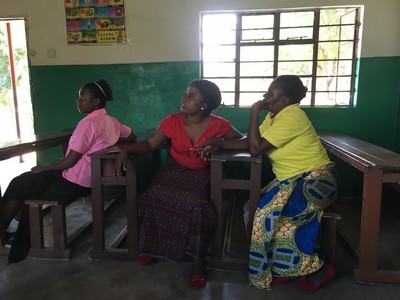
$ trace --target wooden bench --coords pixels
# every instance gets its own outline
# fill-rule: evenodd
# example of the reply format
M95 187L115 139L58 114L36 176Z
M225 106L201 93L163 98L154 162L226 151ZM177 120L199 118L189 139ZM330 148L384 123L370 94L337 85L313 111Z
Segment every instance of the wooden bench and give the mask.
M31 246L28 257L32 258L51 259L62 259L69 260L71 251L67 244L73 240L72 237L68 242L67 234L65 207L77 199L57 197L45 195L41 196L32 198L24 202L29 205L30 232ZM52 221L52 225L53 247L46 247L44 241L44 230L43 221L44 219L43 208L46 204L51 207ZM86 222L82 227L81 232L90 226L91 222Z
M355 270L355 277L358 282L369 283L400 283L400 270L382 270L378 269L378 253L379 233L381 210L382 187L384 183L400 183L400 154L344 134L332 133L320 133L319 136L323 145L332 156L337 166L342 161L348 164L363 173L363 185L361 215L359 245L358 249L359 257L359 262L358 269Z
M66 213L67 206L83 199L82 210L86 204L86 200L92 196L81 197L77 199L57 196L43 195L29 199L24 202L29 205L30 231L31 246L28 258L47 259L54 259L69 260L71 253L70 244L91 227L92 223L91 214L87 212L88 218L79 217L78 224L74 224L67 229L67 216L72 217ZM52 236L52 241L45 241L44 216L50 209L51 217L51 221L47 226L51 226ZM105 213L112 206L119 196L117 191L111 189L108 193L114 196L106 201L103 206ZM74 217L77 218L77 212Z

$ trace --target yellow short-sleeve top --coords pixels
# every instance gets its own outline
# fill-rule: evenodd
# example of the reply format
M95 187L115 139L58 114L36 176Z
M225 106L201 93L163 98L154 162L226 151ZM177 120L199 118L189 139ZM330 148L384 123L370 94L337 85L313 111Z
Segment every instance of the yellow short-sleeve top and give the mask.
M294 104L286 107L274 116L269 112L262 124L259 127L261 136L277 148L266 153L270 160L273 171L278 180L281 181L300 174L304 172L313 170L315 168L332 164L328 157L325 149L321 143L310 120L305 113L299 106L299 104Z

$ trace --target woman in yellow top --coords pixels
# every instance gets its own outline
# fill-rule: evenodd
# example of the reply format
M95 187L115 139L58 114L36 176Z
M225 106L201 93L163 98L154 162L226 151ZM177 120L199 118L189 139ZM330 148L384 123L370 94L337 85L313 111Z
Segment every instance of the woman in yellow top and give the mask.
M316 290L332 279L336 273L332 265L324 265L323 257L317 246L317 237L323 210L334 202L338 192L337 181L333 168L333 164L329 159L309 119L299 105L307 91L299 77L292 75L283 75L274 80L265 94L263 100L254 103L251 108L251 114L247 138L235 143L228 141L210 141L212 149L243 149L248 147L252 155L257 156L265 153L269 159L276 178L261 190L261 198L254 219L249 257L249 283L259 288L270 289L272 284L282 284L299 277L298 287L307 290ZM269 112L261 126L259 126L259 115L264 109ZM245 221L249 209L245 206Z

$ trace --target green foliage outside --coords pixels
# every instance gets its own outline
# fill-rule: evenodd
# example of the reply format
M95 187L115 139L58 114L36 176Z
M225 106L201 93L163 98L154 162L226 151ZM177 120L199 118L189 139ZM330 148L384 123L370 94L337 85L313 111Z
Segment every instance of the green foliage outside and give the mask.
M11 100L9 96L12 90L12 83L10 69L10 65L8 45L6 31L4 26L0 26L0 106L9 106ZM27 69L27 65L24 63L26 59L27 54L25 49L21 48L14 48L14 58L15 66L17 73L16 77L17 85L18 87L22 82L22 71L27 71L18 69Z

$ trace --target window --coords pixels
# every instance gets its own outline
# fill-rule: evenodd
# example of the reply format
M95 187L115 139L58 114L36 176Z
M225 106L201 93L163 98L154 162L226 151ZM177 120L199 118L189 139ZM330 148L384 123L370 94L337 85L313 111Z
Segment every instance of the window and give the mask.
M0 126L1 130L0 143L5 143L9 141L13 141L19 138L25 138L34 134L33 121L33 112L32 108L28 58L28 52L26 36L26 19L22 18L0 18ZM31 169L36 163L36 153L29 153L19 157L15 157L0 161L0 186L4 192L12 179L16 176Z
M0 125L3 129L0 138L0 142L12 140L29 136L34 133L33 126L33 118L30 88L30 82L28 66L27 43L26 38L25 23L25 19L6 19L0 18Z
M273 79L280 75L287 74L294 74L299 76L308 88L307 97L300 104L311 106L350 106L354 103L356 67L358 49L360 18L360 7L344 7L342 8L319 8L303 10L295 10L244 12L206 12L201 14L201 76L214 82L220 87L222 95L222 101L224 105L249 106L257 100L261 99Z

